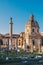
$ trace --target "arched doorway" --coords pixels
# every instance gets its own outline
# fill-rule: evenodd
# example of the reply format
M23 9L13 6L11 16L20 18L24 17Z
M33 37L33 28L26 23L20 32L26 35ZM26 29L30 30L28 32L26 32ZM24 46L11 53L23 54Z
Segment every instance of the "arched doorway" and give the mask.
M0 52L2 50L1 45L3 45L3 42L1 38L0 41Z
M0 45L3 45L3 42L0 38Z
M36 50L36 43L34 38L32 41L33 46L33 50Z
M27 49L29 49L30 48L27 44Z
M35 40L32 40L33 46L35 45Z
M41 40L41 44L43 47L43 36Z

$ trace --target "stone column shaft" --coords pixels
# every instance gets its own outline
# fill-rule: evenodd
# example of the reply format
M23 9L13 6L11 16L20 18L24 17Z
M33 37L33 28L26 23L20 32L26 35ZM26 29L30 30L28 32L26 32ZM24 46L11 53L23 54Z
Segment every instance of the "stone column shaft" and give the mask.
M12 22L12 18L10 18L10 43L9 43L12 50L12 34L13 32L12 29L13 31L12 27L13 23Z
M31 46L30 50L32 54L33 52L33 46L32 39L30 39L30 44L31 45L30 48Z
M41 39L39 39L38 42L39 54L41 51Z

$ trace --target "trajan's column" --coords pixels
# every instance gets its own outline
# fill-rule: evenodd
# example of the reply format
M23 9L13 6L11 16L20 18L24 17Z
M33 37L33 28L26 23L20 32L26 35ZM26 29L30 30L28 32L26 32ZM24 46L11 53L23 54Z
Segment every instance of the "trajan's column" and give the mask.
M11 51L12 47L12 36L13 30L12 32L13 27L12 29L13 23L12 22L12 18L10 18L10 37L9 48Z

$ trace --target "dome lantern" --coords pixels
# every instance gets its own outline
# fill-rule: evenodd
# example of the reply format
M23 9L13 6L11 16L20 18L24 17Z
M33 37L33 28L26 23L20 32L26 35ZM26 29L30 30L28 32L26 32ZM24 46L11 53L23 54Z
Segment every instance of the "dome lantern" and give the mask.
M33 21L34 19L34 15L32 13L30 16L30 20Z

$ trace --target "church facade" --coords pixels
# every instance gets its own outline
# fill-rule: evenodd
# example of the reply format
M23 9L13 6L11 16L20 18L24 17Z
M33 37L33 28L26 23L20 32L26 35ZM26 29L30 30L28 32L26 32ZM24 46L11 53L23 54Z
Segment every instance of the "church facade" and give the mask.
M40 28L38 22L34 20L34 15L31 15L29 20L26 24L25 27L25 31L20 33L21 34L13 34L13 27L12 29L13 25L12 18L10 18L10 32L4 35L2 34L0 34L0 48L7 48L8 46L9 50L14 49L12 50L22 49L26 51L29 50L27 51L33 52L34 50L38 50L39 52L43 51L43 32L40 32L39 30Z

